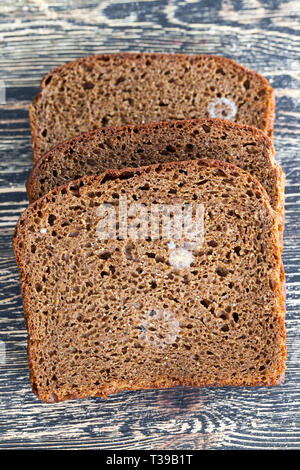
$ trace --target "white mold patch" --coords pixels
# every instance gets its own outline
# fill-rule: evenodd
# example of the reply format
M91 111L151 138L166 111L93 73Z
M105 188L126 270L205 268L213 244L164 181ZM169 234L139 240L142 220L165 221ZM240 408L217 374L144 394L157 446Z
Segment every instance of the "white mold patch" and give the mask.
M177 269L182 269L190 267L193 261L193 256L191 252L184 248L178 248L173 251L170 252L169 257L169 262L171 266Z
M208 112L210 117L212 118L216 118L227 119L229 120L235 117L237 112L237 108L235 104L232 100L228 98L223 97L221 98L216 98L208 104Z

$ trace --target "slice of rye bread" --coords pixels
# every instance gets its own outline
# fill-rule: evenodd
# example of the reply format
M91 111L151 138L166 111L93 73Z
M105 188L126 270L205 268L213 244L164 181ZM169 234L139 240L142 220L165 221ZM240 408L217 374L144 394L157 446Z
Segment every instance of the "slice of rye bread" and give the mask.
M245 126L219 119L198 119L185 121L169 121L157 123L151 123L134 126L130 125L119 127L108 127L96 130L73 138L53 148L39 159L34 166L27 182L27 190L29 201L33 202L57 186L86 175L101 174L107 169L120 169L126 167L137 167L157 163L204 158L226 161L242 168L258 179L269 195L271 205L280 215L280 235L282 240L284 220L284 174L274 158L274 148L270 139L261 131L249 126Z
M209 159L159 164L135 169L109 170L100 176L88 176L56 188L29 206L19 219L13 238L13 246L20 275L23 304L28 335L28 356L32 388L38 397L47 402L94 396L103 396L125 390L172 387L176 385L193 386L243 386L274 385L282 382L285 368L285 303L278 236L278 214L270 207L268 195L256 179L232 164ZM193 224L196 210L202 203L204 212L204 239L189 240L188 230L177 240L167 234L156 237L156 232L138 233L138 224L132 209L146 207L148 217L150 209L165 208L164 204L193 206ZM108 239L104 238L102 203L115 210L115 221L119 223L114 238L112 230ZM127 197L128 239L124 231L124 212L119 216L119 206Z
M220 117L259 128L272 137L274 116L274 93L266 79L260 75L241 66L227 58L205 55L130 53L119 53L88 56L55 68L41 80L41 91L34 99L29 109L32 137L33 156L34 162L53 146L74 136L100 127L177 119L187 119L211 117Z

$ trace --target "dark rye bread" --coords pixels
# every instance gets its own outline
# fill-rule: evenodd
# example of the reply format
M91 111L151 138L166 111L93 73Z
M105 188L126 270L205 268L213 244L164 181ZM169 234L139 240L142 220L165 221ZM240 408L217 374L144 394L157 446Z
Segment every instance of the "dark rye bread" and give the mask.
M53 148L39 159L34 166L27 183L28 200L32 202L57 186L86 175L100 174L107 169L118 169L129 167L137 167L157 163L204 158L216 159L232 163L247 171L259 181L268 193L272 207L280 214L279 223L280 240L282 245L284 220L284 175L279 165L275 162L273 145L271 141L263 132L252 127L218 119L196 119L198 120L170 121L144 124L135 126L130 125L119 127L108 127L96 130L73 138Z
M270 139L261 131L249 126L244 126L228 121L217 119L198 119L185 121L169 121L165 122L102 128L73 138L53 148L39 159L34 166L27 183L27 190L29 201L33 202L57 186L86 175L101 174L107 169L119 169L129 167L136 167L165 162L196 159L201 158L227 161L247 171L258 179L269 195L272 207L279 212L283 211L284 178L283 173L274 158L274 148Z
M28 335L28 355L32 387L37 396L46 402L54 402L67 399L106 395L124 390L172 387L176 385L193 386L243 386L274 385L283 381L285 358L284 294L278 234L277 214L270 206L268 196L258 181L242 170L228 163L208 159L160 164L136 169L110 170L100 176L89 176L56 188L29 206L19 220L13 238L13 246L20 275L22 296ZM126 195L128 203L142 203L149 210L150 204L204 204L204 244L189 245L184 237L178 241L152 237L135 239L122 237L103 240L96 234L101 204L108 203L118 211L119 197Z
M119 53L88 56L55 68L41 80L41 91L34 99L29 111L32 137L33 159L35 161L53 146L74 136L100 127L179 119L187 119L211 117L225 118L261 129L268 135L272 137L274 116L274 93L267 80L258 74L243 67L228 58L204 55L131 53Z

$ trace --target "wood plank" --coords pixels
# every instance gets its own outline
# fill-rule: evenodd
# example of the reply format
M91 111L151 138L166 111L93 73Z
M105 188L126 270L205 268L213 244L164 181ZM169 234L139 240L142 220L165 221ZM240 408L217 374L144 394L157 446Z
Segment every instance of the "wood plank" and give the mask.
M0 354L0 448L186 449L222 449L299 448L299 357L300 346L298 313L300 305L300 194L299 54L299 2L292 0L237 2L233 0L210 2L203 0L116 1L50 0L13 0L1 6L0 29L0 79L6 83L6 103L0 105L0 344L5 346L5 359ZM245 388L181 388L169 390L126 392L111 396L105 401L100 398L46 405L36 399L29 386L26 352L27 338L23 318L18 276L11 245L11 237L18 217L28 204L24 186L31 167L31 147L27 107L38 90L40 78L53 67L87 54L124 51L207 53L227 56L265 75L276 90L275 146L277 159L286 173L286 214L284 260L287 285L287 341L288 353L286 381L282 387L253 389Z

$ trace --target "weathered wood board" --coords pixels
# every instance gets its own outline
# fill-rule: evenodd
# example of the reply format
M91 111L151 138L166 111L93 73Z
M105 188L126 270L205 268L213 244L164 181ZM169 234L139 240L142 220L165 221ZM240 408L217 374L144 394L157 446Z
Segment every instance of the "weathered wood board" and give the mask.
M131 449L269 449L300 448L299 409L299 362L300 250L300 193L299 52L299 2L295 0L214 0L159 0L121 1L47 0L0 0L0 78L6 85L6 102L0 105L0 386L0 448ZM31 168L31 149L27 107L38 90L41 77L54 66L87 54L106 52L116 52L121 50L166 52L207 53L227 56L265 75L276 91L275 145L278 159L286 174L286 217L284 259L287 287L287 339L288 353L286 381L283 386L272 388L228 388L176 389L159 391L127 392L112 396L105 401L99 398L49 405L39 402L32 393L29 385L26 352L26 336L19 287L19 281L11 244L11 238L16 221L27 204L24 184Z

